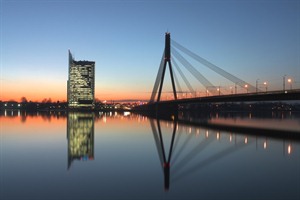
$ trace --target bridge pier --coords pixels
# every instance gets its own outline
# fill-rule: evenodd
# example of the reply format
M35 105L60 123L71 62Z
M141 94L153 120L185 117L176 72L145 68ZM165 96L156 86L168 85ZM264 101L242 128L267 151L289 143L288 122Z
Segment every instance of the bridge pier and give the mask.
M132 111L140 113L147 116L160 119L173 120L178 117L178 105L176 104L171 104L159 102L155 102L157 103L146 104L146 105L139 106L133 109Z
M168 117L172 118L173 116L173 118L178 116L178 105L176 104L166 104L156 103L155 106L156 106L155 109L156 115L159 119L160 117L163 118L168 118Z

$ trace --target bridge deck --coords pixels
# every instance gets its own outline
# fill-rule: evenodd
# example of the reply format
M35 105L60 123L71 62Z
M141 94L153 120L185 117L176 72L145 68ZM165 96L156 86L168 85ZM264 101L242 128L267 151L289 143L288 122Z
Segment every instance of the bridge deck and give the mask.
M173 100L165 101L161 101L155 104L175 104L179 105L179 104L200 103L216 103L221 102L219 103L226 102L242 102L263 101L283 101L300 100L300 90L288 90L283 92L282 90L280 91L264 92L256 93L252 93L234 94L226 95L212 96L202 97L190 98Z
M132 111L155 111L156 115L158 110L162 114L169 112L173 112L178 110L179 105L195 104L204 103L215 103L238 102L254 102L277 101L300 101L300 91L298 88L297 90L279 91L266 92L254 93L234 94L228 95L210 96L204 97L189 98L183 99L171 100L155 102L151 102L147 104L140 106L135 107Z

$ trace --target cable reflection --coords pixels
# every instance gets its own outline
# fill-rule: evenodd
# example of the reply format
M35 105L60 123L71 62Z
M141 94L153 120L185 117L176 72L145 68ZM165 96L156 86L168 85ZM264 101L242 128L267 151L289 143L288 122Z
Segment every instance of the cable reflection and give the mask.
M255 131L249 131L236 133L231 131L227 132L228 128L222 130L219 126L213 127L211 124L209 127L203 126L204 122L200 120L200 125L196 125L196 123L190 123L174 116L171 121L166 119L150 118L149 119L157 151L162 169L164 180L164 187L165 191L169 191L171 183L175 183L175 182L200 171L204 168L214 163L246 148L252 148L254 143L256 143L256 150L264 151L270 148L270 140L262 133ZM292 147L292 140L288 139L286 143L285 138L272 138L272 140L279 140L283 142L284 155L290 156L295 151ZM221 144L216 148L216 142ZM169 152L167 152L168 143L169 145ZM172 131L171 139L169 134Z

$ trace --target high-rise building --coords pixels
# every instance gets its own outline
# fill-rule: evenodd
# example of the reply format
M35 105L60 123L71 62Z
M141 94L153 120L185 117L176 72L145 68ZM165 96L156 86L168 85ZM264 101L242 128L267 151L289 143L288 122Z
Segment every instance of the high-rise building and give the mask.
M67 87L67 94L68 104L69 108L93 108L94 106L95 84L95 62L93 61L75 61L69 49L69 69Z

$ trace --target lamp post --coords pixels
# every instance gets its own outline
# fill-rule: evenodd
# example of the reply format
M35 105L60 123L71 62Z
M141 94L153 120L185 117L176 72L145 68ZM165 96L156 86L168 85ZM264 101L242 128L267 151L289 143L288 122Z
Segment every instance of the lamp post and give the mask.
M265 81L264 83L266 91L267 93L267 82Z
M219 94L220 97L220 85L217 89L217 90Z
M290 85L290 90L292 90L292 79L291 78L287 78L289 79L287 80Z
M256 82L256 94L258 91L258 80L260 79L257 79Z
M283 91L285 91L285 79L286 75L284 75L283 78Z
M233 94L233 89L232 91L233 87L231 86L230 85L231 94Z
M248 94L248 85L246 83L245 87Z
M235 83L235 94L237 94L237 83Z

